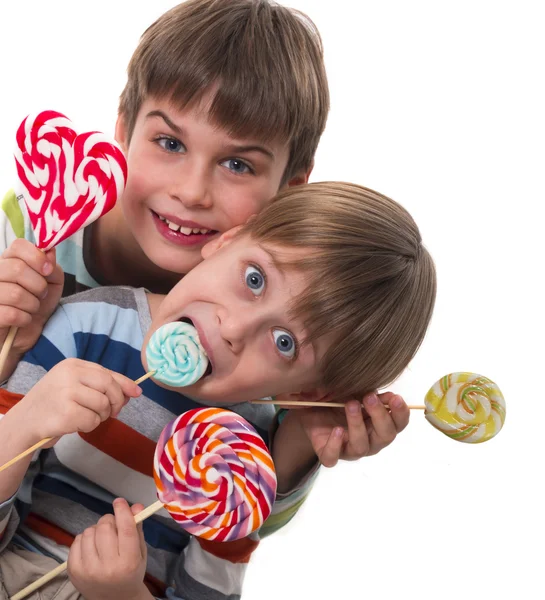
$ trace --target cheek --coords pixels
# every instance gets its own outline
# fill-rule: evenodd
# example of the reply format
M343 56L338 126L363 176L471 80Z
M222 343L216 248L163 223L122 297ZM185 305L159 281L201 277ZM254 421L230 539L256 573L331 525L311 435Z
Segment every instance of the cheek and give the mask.
M168 170L163 162L157 160L157 158L152 152L145 152L138 148L134 148L134 151L130 151L128 157L128 179L124 198L129 192L131 196L138 197L144 196L157 188L160 184L165 182Z
M221 206L220 210L224 213L227 218L227 226L229 228L244 224L253 215L258 213L267 205L274 195L274 191L269 189L264 190L262 189L258 190L254 190L243 193L232 193L228 196L222 196L220 200Z

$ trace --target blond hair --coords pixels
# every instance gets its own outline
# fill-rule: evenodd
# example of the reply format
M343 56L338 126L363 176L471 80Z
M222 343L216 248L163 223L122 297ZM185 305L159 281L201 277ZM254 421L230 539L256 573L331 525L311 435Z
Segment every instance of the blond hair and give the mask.
M142 104L147 97L167 98L180 110L201 100L208 91L214 94L209 113L210 119L234 136L258 138L265 141L273 140L289 144L290 154L283 183L299 172L310 170L319 140L324 129L329 108L329 94L320 35L312 21L302 13L267 0L189 0L166 12L145 31L128 67L128 80L120 98L119 114L125 119L129 142Z
M311 342L326 334L331 343L321 363L322 380L320 384L337 399L356 397L388 385L402 373L418 350L431 318L436 294L436 272L431 256L423 245L418 227L408 212L393 200L372 190L353 184L334 182L325 182L292 187L283 192L243 229L257 242L271 245L275 248L303 248L309 250L305 257L291 263L277 254L277 259L286 266L303 270L308 280L306 291L295 300L291 310L291 316L303 318L309 336L306 342Z

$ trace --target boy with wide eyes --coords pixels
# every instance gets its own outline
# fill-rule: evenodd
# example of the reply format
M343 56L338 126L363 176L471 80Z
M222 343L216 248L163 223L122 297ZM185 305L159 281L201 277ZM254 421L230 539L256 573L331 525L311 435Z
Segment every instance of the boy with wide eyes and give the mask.
M62 438L28 470L30 457L0 474L1 522L6 523L6 543L16 525L13 494L28 508L28 490L32 489L31 509L37 518L50 523L50 528L26 533L29 540L59 555L50 521L75 536L68 559L71 583L86 599L151 598L143 580L145 572L172 588L166 597L190 599L239 596L243 563L257 543L255 536L229 544L216 544L188 536L163 516L149 518L144 537L135 525L127 502L115 500L114 515L99 516L109 511L108 500L120 495L137 504L135 511L156 499L151 470L154 445L163 427L174 417L200 404L227 406L249 419L268 442L269 407L248 402L267 395L301 396L323 402L358 397L387 385L401 374L419 348L432 314L436 286L434 266L412 218L400 205L380 194L353 184L326 183L292 187L284 192L244 227L224 234L203 248L203 260L164 297L133 288L103 288L86 292L65 300L49 321L35 348L24 357L8 384L8 390L27 393L0 421L0 464L45 437ZM125 404L125 397L140 395L133 382L147 367L144 349L151 335L162 325L182 319L193 322L210 359L211 371L193 385L179 389L144 381L141 396ZM293 410L284 418L271 444L280 492L292 485L294 452L308 471L316 460L311 428L306 423L305 410ZM380 444L381 423L370 421L370 442ZM6 550L8 561L24 560L11 547ZM264 527L274 528L279 502ZM384 393L381 399L391 405L396 396Z

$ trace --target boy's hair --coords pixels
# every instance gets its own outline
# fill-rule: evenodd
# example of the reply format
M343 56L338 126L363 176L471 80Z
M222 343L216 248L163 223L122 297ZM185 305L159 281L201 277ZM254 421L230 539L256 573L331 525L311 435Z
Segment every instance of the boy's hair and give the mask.
M418 350L430 321L436 296L436 272L431 256L423 245L417 225L407 211L392 199L352 183L324 182L288 188L242 229L257 242L266 244L281 268L297 268L304 272L308 286L291 307L291 316L303 318L309 336L305 343L311 342L325 334L331 343L320 365L322 377L320 384L336 399L346 400L386 386L400 375ZM307 248L304 257L295 261L282 257L282 248Z
M177 108L182 109L200 101L209 91L214 95L209 114L212 121L224 128L233 136L254 137L268 141L273 140L289 144L290 154L282 184L301 170L307 171L311 167L319 140L324 129L329 108L329 95L320 35L312 21L302 13L267 0L189 0L168 11L145 31L128 67L128 80L120 99L119 114L125 119L129 143L141 105L147 97L166 98Z

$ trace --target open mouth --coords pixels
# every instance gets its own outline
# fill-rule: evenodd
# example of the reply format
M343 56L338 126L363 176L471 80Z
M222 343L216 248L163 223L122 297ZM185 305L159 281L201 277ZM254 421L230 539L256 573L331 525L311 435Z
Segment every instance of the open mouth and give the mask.
M206 378L207 377L212 374L213 370L212 364L209 358L208 360L208 364L204 374L203 373L202 379ZM179 319L179 321L190 325L194 328L194 322L193 324L192 320L187 317L183 317Z

